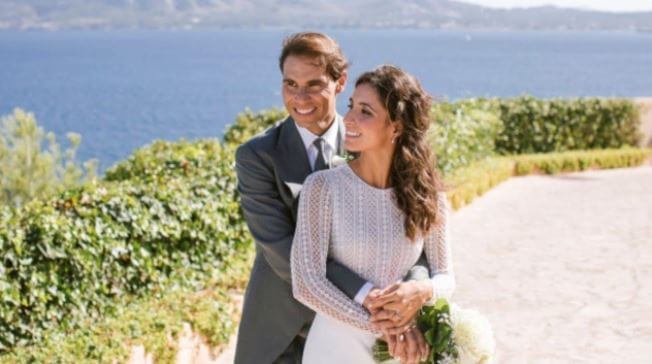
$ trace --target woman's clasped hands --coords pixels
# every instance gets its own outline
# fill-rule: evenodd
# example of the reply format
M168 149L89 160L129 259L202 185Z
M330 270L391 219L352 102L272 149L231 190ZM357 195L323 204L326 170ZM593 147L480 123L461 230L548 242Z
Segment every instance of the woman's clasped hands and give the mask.
M427 359L429 352L429 348L421 332L416 325L416 318L421 308L432 296L432 285L428 280L420 281L411 280L406 282L399 282L382 289L375 288L370 291L364 302L364 306L370 313L372 327L381 332L388 345L388 350L391 355L405 364L418 363Z

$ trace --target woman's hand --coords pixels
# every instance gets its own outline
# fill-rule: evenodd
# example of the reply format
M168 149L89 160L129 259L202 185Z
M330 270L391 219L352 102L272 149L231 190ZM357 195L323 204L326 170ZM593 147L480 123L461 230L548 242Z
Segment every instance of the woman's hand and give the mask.
M433 296L431 281L426 280L424 281L412 281L396 283L384 289L368 299L366 306L371 313L371 323L377 329L388 335L395 335L403 333L409 329L421 307Z
M430 349L419 329L414 327L402 334L396 335L385 335L382 339L386 341L388 345L388 353L393 357L399 360L403 364L417 364L426 360L428 357Z

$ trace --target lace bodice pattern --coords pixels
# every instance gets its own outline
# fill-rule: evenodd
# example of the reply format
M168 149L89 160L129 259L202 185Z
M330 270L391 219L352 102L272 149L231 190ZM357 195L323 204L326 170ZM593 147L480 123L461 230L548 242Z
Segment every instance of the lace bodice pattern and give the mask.
M441 217L439 224L433 228L425 238L419 238L412 242L405 236L403 212L395 205L392 197L393 189L379 189L367 184L346 164L333 169L316 172L308 177L303 186L299 203L298 219L291 254L292 284L295 298L313 310L364 330L374 332L369 323L369 312L347 296L326 278L326 260L331 257L344 264L377 287L382 288L401 280L414 265L424 249L430 267L434 298L450 298L455 287L447 222L449 206L444 193L439 194L439 212Z

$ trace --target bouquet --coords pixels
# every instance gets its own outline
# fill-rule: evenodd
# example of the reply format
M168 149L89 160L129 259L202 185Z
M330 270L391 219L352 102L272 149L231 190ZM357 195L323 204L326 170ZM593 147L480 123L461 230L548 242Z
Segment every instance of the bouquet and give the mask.
M439 299L434 306L424 306L417 318L417 326L423 334L425 340L430 347L430 354L425 364L487 364L491 362L495 349L495 343L491 326L488 320L476 311L462 309L455 305L451 305L444 299ZM387 342L377 339L373 349L375 361L386 364L399 362L392 358L388 351Z

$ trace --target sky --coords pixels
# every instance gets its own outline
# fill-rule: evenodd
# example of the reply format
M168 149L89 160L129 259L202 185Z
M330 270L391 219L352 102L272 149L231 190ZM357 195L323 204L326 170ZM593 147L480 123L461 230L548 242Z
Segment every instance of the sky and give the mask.
M465 2L473 3L485 6L505 8L514 7L526 7L546 5L554 5L562 7L567 7L596 10L609 11L652 11L652 0L457 0Z

